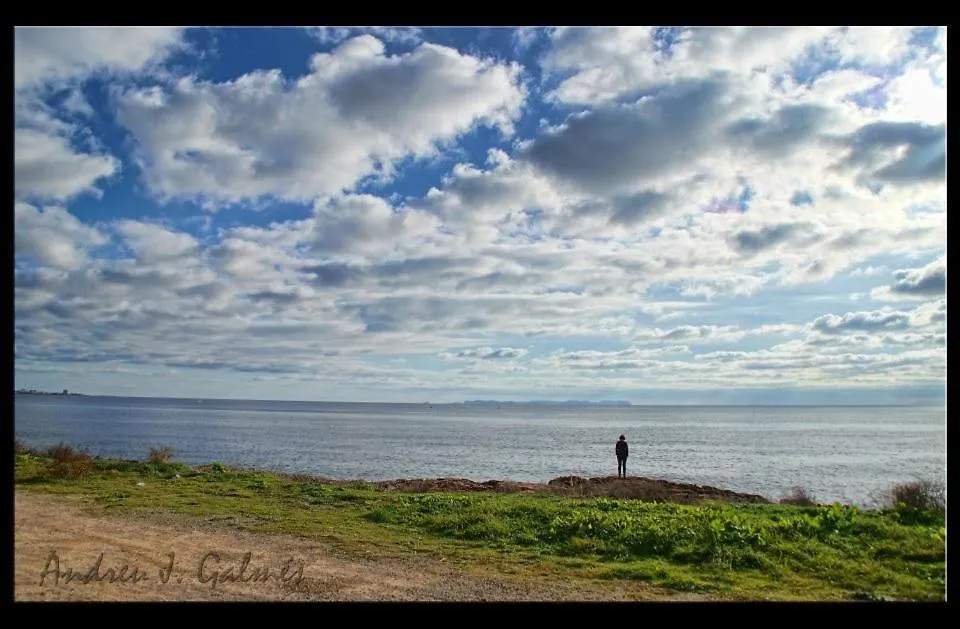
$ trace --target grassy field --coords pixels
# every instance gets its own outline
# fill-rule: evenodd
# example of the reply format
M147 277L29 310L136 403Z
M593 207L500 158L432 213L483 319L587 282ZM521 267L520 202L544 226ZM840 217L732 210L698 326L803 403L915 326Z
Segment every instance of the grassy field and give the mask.
M579 499L547 494L457 493L404 493L381 491L366 483L329 483L260 471L236 470L217 464L195 468L158 458L151 462L59 457L18 452L15 456L16 490L67 494L83 498L91 508L108 513L152 513L202 519L223 526L265 533L283 533L327 540L346 552L375 553L390 556L424 553L449 559L476 573L545 574L561 579L633 579L676 590L708 593L725 599L826 600L893 598L942 601L945 595L945 526L943 510L906 507L867 512L850 506L734 505L721 503L689 505L606 498Z

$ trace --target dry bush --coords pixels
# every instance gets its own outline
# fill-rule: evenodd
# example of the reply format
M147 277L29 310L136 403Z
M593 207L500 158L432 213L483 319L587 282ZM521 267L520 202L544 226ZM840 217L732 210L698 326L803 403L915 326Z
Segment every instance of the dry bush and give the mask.
M19 439L15 439L14 444L14 453L17 455L22 455L43 456L42 452L26 445Z
M902 504L915 509L936 510L941 510L945 509L946 493L944 485L940 482L928 480L919 480L911 482L898 484L890 489L890 500L891 506L895 507Z
M160 448L151 448L149 452L149 463L158 463L165 462L171 459L173 455L173 450L167 446Z
M48 472L51 477L72 479L89 475L93 468L93 460L90 454L84 450L74 448L61 442L61 443L48 449L45 454L54 460Z
M779 503L806 507L809 506L816 506L817 504L816 500L812 493L808 492L805 488L797 486L792 488L787 496L780 499Z
M92 458L87 451L80 449L75 449L72 447L62 442L47 449L45 454L56 462L61 463L66 463L83 460L88 460Z
M92 459L76 460L68 462L59 461L55 461L49 469L49 476L56 478L74 479L89 475L92 471L93 465Z

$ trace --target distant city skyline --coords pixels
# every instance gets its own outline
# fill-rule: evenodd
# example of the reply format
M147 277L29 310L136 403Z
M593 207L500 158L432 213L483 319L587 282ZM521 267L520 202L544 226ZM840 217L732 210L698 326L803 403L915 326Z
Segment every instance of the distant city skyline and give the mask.
M946 385L946 31L944 27L304 28L21 28L15 28L15 387L100 395L322 401L623 400L637 404L942 404Z

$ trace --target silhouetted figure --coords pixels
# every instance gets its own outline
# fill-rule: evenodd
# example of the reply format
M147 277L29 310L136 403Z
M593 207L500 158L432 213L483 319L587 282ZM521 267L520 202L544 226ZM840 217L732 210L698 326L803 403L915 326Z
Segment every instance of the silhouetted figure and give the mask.
M616 444L615 450L618 462L618 478L626 478L626 464L629 448L624 435L620 435L619 440Z

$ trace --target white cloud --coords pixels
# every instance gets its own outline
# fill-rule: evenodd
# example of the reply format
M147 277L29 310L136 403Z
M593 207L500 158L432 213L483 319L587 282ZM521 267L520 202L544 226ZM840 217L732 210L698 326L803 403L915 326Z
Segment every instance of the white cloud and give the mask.
M945 258L946 235L945 124L908 102L912 79L937 76L937 51L905 50L901 31L881 35L797 29L693 29L666 47L662 30L576 30L550 34L547 69L572 73L553 96L575 107L531 113L554 118L508 147L456 147L459 136L485 123L509 136L527 102L519 67L426 43L390 57L380 38L348 32L319 35L342 45L312 58L307 75L297 79L266 69L217 83L190 76L171 81L143 78L112 90L119 120L132 133L139 172L153 196L221 206L239 200L276 215L271 197L304 201L310 216L263 225L237 224L232 215L194 216L177 225L207 224L202 240L146 215L102 227L125 246L90 259L108 237L61 209L16 203L16 334L18 369L72 361L153 370L197 367L332 394L352 389L529 392L567 390L626 392L655 387L677 390L748 387L896 387L942 383L945 329ZM120 166L82 129L56 117L86 111L75 90L62 106L17 99L17 195L67 199L103 184ZM403 187L376 195L357 184L369 176L385 184L410 157L447 165L454 155L463 161L430 183L417 163ZM879 308L871 299L916 301L912 309ZM96 111L98 123L112 124L110 112ZM855 65L834 68L837 58Z
M812 27L689 27L673 34L677 41L667 48L659 37L660 30L648 27L590 28L571 27L554 31L552 47L543 60L544 67L554 72L574 71L573 76L563 80L554 93L557 98L565 102L580 103L610 100L639 93L656 85L669 83L678 78L701 79L721 71L744 75L762 66L769 72L785 68L790 61L803 53L807 46L822 41L830 30Z
M87 260L87 250L105 244L109 241L99 230L86 226L64 209L54 206L40 209L24 202L16 202L14 207L15 229L15 251L17 255L29 256L41 263L59 269L75 270L81 268Z
M379 39L386 42L413 45L420 42L423 38L423 29L415 27L312 27L307 29L310 34L322 43L327 44L338 44L347 39L358 34L368 33L375 36Z
M507 360L521 358L527 354L527 350L522 348L515 348L505 347L501 348L483 347L463 350L454 354L448 353L443 353L440 357L447 360L456 359L481 360Z
M87 100L83 93L79 88L72 89L67 98L62 105L65 110L73 114L86 117L93 117L95 114L93 108Z
M195 238L185 233L171 231L160 225L131 220L121 220L115 226L117 232L122 235L140 260L150 263L179 258L196 251L199 245Z
M69 138L32 129L18 128L15 132L14 161L15 193L19 197L65 200L85 192L101 194L95 183L116 173L120 167L119 161L110 155L94 154L77 151L71 145Z
M475 58L442 46L423 44L406 54L386 56L383 43L365 34L345 42L332 52L313 55L310 74L292 83L277 71L257 71L222 84L183 78L169 89L159 87L125 90L117 96L119 120L133 132L139 146L138 155L148 186L160 197L204 198L219 201L252 200L266 195L304 200L352 188L364 176L390 177L393 163L407 155L432 156L438 143L452 140L478 124L495 125L508 133L524 97L517 66Z
M112 71L129 72L136 71L161 60L181 44L182 31L178 28L156 27L131 28L123 27L17 27L14 32L14 86L19 89L51 81L61 81L83 77L97 71Z
M896 281L892 285L875 288L870 294L873 299L894 301L916 299L925 300L945 294L946 288L946 264L944 256L921 268L895 270L892 275Z
M15 188L18 198L65 200L83 192L99 193L97 182L116 173L120 167L120 161L102 151L85 152L70 142L90 131L58 120L58 114L42 101L46 88L59 88L82 81L97 72L132 73L157 64L182 45L182 30L169 28L72 27L64 28L16 27L14 34L15 121ZM61 107L65 113L90 117L94 111L75 84Z

